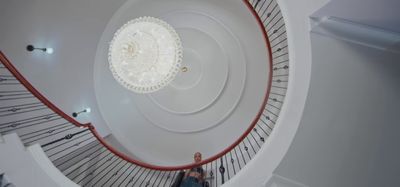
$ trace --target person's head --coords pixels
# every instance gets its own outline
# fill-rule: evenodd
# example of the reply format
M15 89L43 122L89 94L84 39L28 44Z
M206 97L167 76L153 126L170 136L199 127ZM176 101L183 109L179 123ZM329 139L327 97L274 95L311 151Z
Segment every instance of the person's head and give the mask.
M202 156L200 152L196 152L194 155L194 162L197 163L201 162L202 158Z

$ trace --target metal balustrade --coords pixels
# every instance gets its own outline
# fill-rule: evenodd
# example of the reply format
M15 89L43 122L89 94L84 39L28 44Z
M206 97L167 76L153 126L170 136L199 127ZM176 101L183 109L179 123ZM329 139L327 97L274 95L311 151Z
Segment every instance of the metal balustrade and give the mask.
M0 134L15 132L19 135L25 145L39 143L49 158L57 168L73 181L82 186L171 186L179 171L185 168L193 167L196 165L189 165L173 167L160 167L144 164L139 161L128 158L105 143L91 124L79 124L52 104L38 92L23 78L2 53L0 53L0 113ZM289 56L286 30L284 20L276 0L243 0L259 23L262 30L265 35L267 47L269 51L271 72L269 89L264 107L255 121L240 139L225 151L201 163L206 173L206 179L211 187L220 186L237 174L257 153L268 138L274 128L284 101L288 84L289 70Z

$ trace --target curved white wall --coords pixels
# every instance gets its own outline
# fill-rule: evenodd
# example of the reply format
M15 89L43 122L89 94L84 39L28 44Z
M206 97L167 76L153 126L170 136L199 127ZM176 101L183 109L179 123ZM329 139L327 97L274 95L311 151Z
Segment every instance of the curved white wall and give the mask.
M398 61L400 55L323 36L312 34L313 53L313 67L310 91L305 110L298 132L288 152L276 171L276 174L292 179L312 187L322 186L331 187L341 186L345 187L360 186L395 186L399 184L398 169L400 167L398 143L400 139L397 133L400 129L398 114L400 103L398 97L400 93L400 65Z
M310 32L310 22L309 17L316 11L328 2L328 0L310 0L306 1L278 0L282 13L284 17L287 29L290 60L290 67L288 92L279 118L272 134L262 148L252 160L241 172L228 182L225 186L263 186L270 177L286 153L293 139L299 125L303 112L307 97L311 73L311 44L309 30Z
M312 36L313 62L310 89L304 113L299 130L287 154L275 172L277 174L310 186L344 187L361 186L397 186L400 182L398 177L400 165L398 143L400 139L398 135L400 121L398 117L400 102L398 98L400 94L400 66L399 62L400 54L375 47L373 42L363 46L362 42L351 40L343 40L341 35L335 36L335 32L325 37L319 32L314 32ZM348 16L348 13L335 16L355 22L357 16ZM380 15L382 20L390 21L392 17L386 17L380 8L375 14ZM374 24L375 20L370 21L366 16L362 23L370 23L368 27L361 27L365 30ZM393 7L387 6L384 10L390 9ZM381 41L375 41L377 46ZM380 6L385 2L379 2ZM361 12L366 10L361 8ZM384 32L381 27L380 31Z
M8 134L0 138L4 141L0 142L0 149L2 150L0 153L0 159L1 171L6 174L10 182L17 186L32 186L53 187L57 186L64 187L78 187L78 185L71 181L58 170L51 162L48 157L44 153L42 148L37 144L25 148L17 134L13 133L14 134Z
M313 187L326 186L343 186L347 187L360 186L395 186L399 185L398 174L400 150L396 147L400 140L398 134L400 121L397 114L399 110L400 78L399 74L400 68L398 61L400 57L398 53L346 42L335 38L342 38L342 35L333 38L322 36L317 33L308 34L309 30L298 30L307 31L308 39L307 43L296 43L306 45L313 54L308 59L313 62L309 67L310 88L301 118L295 126L299 127L289 149L285 152L280 152L285 155L280 163L275 158L274 146L285 145L280 142L275 142L279 137L273 138L264 148L259 156L250 163L246 169L235 178L229 182L227 186L241 186L245 185L264 186L309 186ZM333 16L356 21L362 19L361 23L376 26L383 26L388 29L397 27L389 24L399 17L389 13L395 3L392 1L378 2L354 0L350 2L343 2L337 1L324 8L313 16ZM282 127L291 128L281 121L274 131L274 136L284 131ZM360 16L367 12L371 16L371 11L366 10L376 10L374 18ZM288 21L289 28L293 27L296 23ZM292 9L287 15L295 14L296 10ZM292 102L287 102L285 106L290 106ZM261 183L265 179L269 179L267 183ZM289 37L297 34L291 33ZM302 50L295 50L297 58L297 52Z

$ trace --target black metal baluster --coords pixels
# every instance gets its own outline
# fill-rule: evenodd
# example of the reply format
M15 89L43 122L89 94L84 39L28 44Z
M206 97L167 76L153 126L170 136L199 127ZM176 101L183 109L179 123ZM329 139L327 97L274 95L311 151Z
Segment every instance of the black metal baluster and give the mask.
M248 142L254 153L255 155L256 153L255 149L252 143L249 139L248 137L250 136L247 136L246 139ZM252 157L250 157L249 151L247 151L249 155L250 160L249 158L250 161ZM251 134L251 133L250 132L250 134Z
M220 157L220 164L219 171L221 175L221 183L224 184L225 182L225 175L224 177L225 172L225 168L223 163L223 159L224 158Z
M252 8L256 9L260 1L261 0L257 0L256 4L252 6L254 7ZM254 4L254 2L252 3Z
M229 167L229 163L227 159L227 155L226 157L227 154L225 154L224 157L226 165L227 177L228 175L228 181L230 178Z
M106 185L109 181L119 174L120 174L120 170L118 170L122 168L120 167L117 166L119 166L124 163L124 160L123 160L119 158L118 157L119 162L111 169L109 171L105 176L100 178L100 179L96 181L96 183L102 180L108 176L108 179L102 184L101 185L102 187ZM118 169L115 171L114 172L115 167L118 167ZM124 166L122 166L123 169ZM110 174L111 173L113 174Z
M120 178L125 174L127 170L131 168L132 164L126 161L124 162L126 162L124 166L122 168L126 167L126 168L124 171L120 172L120 173L119 177L116 178L110 185L110 186L114 186L114 184L118 181L119 181ZM129 166L127 167L125 166Z
M161 183L164 177L164 176L166 173L166 172L164 171L160 172L160 176L162 172L162 177L161 175L160 180L156 186L160 186Z
M247 164L242 150L240 145L238 146L236 147L238 147L243 160L245 166Z
M265 119L265 121L262 117L261 121L262 121L264 125L268 127L268 130L269 128L271 132L273 128L274 127L272 127L268 124L268 120L269 121L274 124L275 124L275 120L274 122L269 115L267 115L263 114L263 115Z
M234 149L236 157L236 160L238 164L239 168L239 170L241 170L241 166L238 155L236 150L236 146Z
M277 27L275 26L277 25L274 25L269 28L265 28L270 38L270 42L272 43L274 41L278 38L279 38L284 34L286 33L285 25L284 23L282 24ZM281 32L279 31L283 30L283 32ZM274 38L271 37L274 36Z
M150 170L152 171L152 175L150 176L148 181L146 183L146 187L150 185L151 184L151 180L152 180L157 170ZM154 180L153 185L155 182Z
M278 110L280 110L280 108L270 103L267 103L267 105Z
M281 57L283 57L289 54L287 52L276 56L273 56L273 60L277 59ZM281 88L284 89L288 89L286 88Z
M92 137L87 138L83 140L73 144L74 145L69 146L66 148L60 150L54 153L48 155L49 158L51 158L56 155L69 149L73 147L74 147L78 146L84 142L86 142L90 140L94 140L94 137L90 136ZM88 134L85 135L92 135L88 133Z
M124 160L122 159L118 159L120 160L119 163L118 163L114 166L119 168L118 169L115 171L113 171L114 168L111 170L113 174L108 176L108 178L101 186L103 187L104 186L109 182L110 182L110 180L114 178L119 174L121 174L120 177L122 174L122 172L120 172L120 169L124 168L127 164L128 163ZM124 166L120 167L119 167L120 165L121 164ZM114 181L114 183L116 179L117 180L116 178ZM106 177L107 177L107 176L103 176ZM125 165L124 163L125 161Z
M87 129L83 130L73 134L69 134L63 137L48 143L41 146L43 148L48 146L59 142L64 140L68 140L79 134L83 133L89 130L90 129Z
M24 107L17 107L13 106L9 107L5 110L4 109L0 110L0 113L7 113L5 114L0 115L0 117L4 117L9 116L20 114L31 112L47 109L48 109L47 107L41 104L40 105L32 106L28 106L28 105ZM31 109L30 110L24 111L22 111L27 109ZM20 111L22 112L17 112Z
M273 116L278 117L278 115L274 113L267 108L265 108L265 112L266 111L270 114L275 115Z
M28 118L20 120L8 122L0 124L0 129L9 128L14 128L20 125L21 125L25 124L42 120L47 120L57 115L53 114L55 113L51 114L47 114L39 116L33 117Z
M161 171L157 171L158 174L157 175L156 179L154 181L152 186L157 186L160 184L156 185L159 178L162 172Z
M261 20L262 16L263 18L266 12L269 12L267 11L270 6L271 5L273 1L271 0L267 6L264 10L262 14L260 15L259 16ZM267 13L267 14L265 18L262 22L265 23L266 19L269 18L270 14L271 13Z
M65 171L62 169L60 169L63 165L68 163L74 160L72 159L82 154L86 154L88 155L84 157L87 157L94 154L98 151L102 149L103 147L98 144L99 143L95 141L90 143L88 148L86 149L82 149L85 151L78 152L78 151L67 154L53 161L53 164L62 171ZM98 147L97 148L97 149L94 148Z
M37 141L48 138L64 132L74 129L75 127L74 128L71 124L70 125L68 121L67 123L59 124L60 125L66 125L64 130L55 132L56 133L52 132L48 133L48 132L46 133L50 135L48 135L43 137L37 137L37 136L26 138L28 139L22 139L22 140L24 144L25 145L29 145L35 142L39 142ZM32 138L37 138L29 141L26 141Z
M290 61L287 59L284 60L272 63L274 64L272 65L277 65L288 62ZM277 93L273 93L273 94L281 96L285 96L285 95ZM272 93L271 91L270 93Z
M283 18L282 15L274 24L269 27L271 28L266 28L267 32L270 32L270 30L274 29L274 31L276 30L276 32L274 32L272 33L275 34L285 26L285 24L282 24L277 27L276 27L278 23L282 22ZM281 32L278 36L278 37L282 36L282 34ZM270 47L273 49L275 48ZM278 15L280 13L279 11Z
M287 46L282 46L284 47L280 47L277 49L273 49L274 51L272 53L273 55L281 53L283 50L284 52L284 48L285 50ZM278 75L273 75L273 77L276 77L280 75Z
M164 181L163 187L164 186L165 187L167 183L168 179L171 177L170 173L171 175L171 171L169 171L167 175L165 180ZM169 186L168 185L168 187L169 187Z
M91 168L94 167L93 170L91 170L91 172L87 174L77 182L75 183L79 184L85 179L89 176L92 176L96 171L99 166L98 164L101 163L100 168L105 162L106 164L107 160L111 159L113 155L110 153L112 152L109 152L105 155L107 156L101 157L103 158L99 161L95 163L90 164L90 166L85 169L86 170L80 172L78 175L73 178L73 180L78 176L79 176L83 173L87 171L89 169L93 169ZM110 156L111 154L111 157L108 156Z
M45 154L51 155L50 151L54 150L60 147L61 146L65 145L69 143L73 140L77 140L88 135L91 136L91 133L89 132L84 133L86 134L77 135L71 136L73 137L69 136L72 134L68 134L65 136L63 137L66 137L65 141L61 142L61 141L57 143L61 143L61 144L53 146L54 147L50 147L43 150L47 153ZM64 150L68 149L66 148L62 149ZM73 138L75 137L75 139L71 139Z
M266 0L263 0L263 2L261 6L260 5L258 10L256 10L256 11L258 15L261 15L260 12L263 8L266 2ZM254 9L256 9L255 7ZM260 16L260 18L261 18L261 17Z
M217 161L216 159L215 161L212 162L215 163L215 186L218 186L218 171L217 164L218 166Z
M115 158L113 154L112 155L106 162L107 164L104 169L100 169L102 170L94 176L95 177L89 179L89 181L82 186L86 186L88 184L92 183L93 179L97 178L97 176L98 176L105 171L108 171L101 177L100 178L100 179L105 176L105 175L110 172L108 169L111 165L113 165L116 161L121 160L117 158L119 157ZM101 180L94 181L95 183L95 184L92 185L98 184L97 183Z
M288 41L287 40L287 38L282 38L284 39L280 40L276 43L270 46L272 47L270 48L275 48L276 47L284 42ZM271 45L272 44L274 40L269 41L271 42ZM281 34L284 33L283 31ZM284 25L285 24L281 25L284 26ZM278 37L280 36L279 34Z
M279 9L279 12L275 14L274 15L266 25L263 26L266 28L268 28L268 26L275 18L280 11ZM275 6L271 9L273 10L269 11L269 13L267 17L270 17L271 15L276 9L278 5L276 3ZM264 20L263 22L265 22Z
M235 176L236 174L236 170L234 162L235 161L233 157L232 156L232 152L231 154L232 150L230 153L230 156L231 160L230 160L232 164L234 173Z
M249 133L258 147L258 149L262 147L261 146L258 142L257 140L252 133L251 131L250 133ZM257 128L255 128L254 127L253 132L257 132Z
M131 185L134 186L134 185L140 177L146 169L141 167L140 168L129 181L128 184L133 183L131 182L135 182ZM141 172L141 173L138 178L138 179L137 179L134 181L133 181L135 177L136 177L139 172ZM143 169L144 169L144 171L140 171Z
M147 173L142 181L139 186L142 186L143 184L146 180L149 175L152 171L153 170L148 170L148 172ZM146 187L149 185L145 185ZM146 184L146 183L145 182L145 184Z
M87 164L90 160L86 161L85 163L83 163L78 167L71 171L66 174L66 176L70 176L71 174L79 169L83 166ZM79 174L74 177L73 178L69 177L71 180L75 181L76 177L78 177L79 176L89 168L90 168L95 164L92 164L83 171L82 170ZM106 152L106 149L104 149L94 157L95 159L98 155L99 156L105 152ZM110 154L109 152L108 154L107 154L100 159L101 160L102 160ZM87 158L89 158L88 156Z
M1 92L0 90L0 101L5 101L18 100L23 99L36 98L33 95L28 92L27 93L19 92L11 92L5 93L7 92Z
M134 172L132 171L136 170L136 168L139 168L140 171L140 167L136 166L138 165L133 165L134 167L124 179L125 180L121 180L123 181L117 186L119 187L124 183L127 178L129 178L129 176ZM124 185L126 186L129 184Z
M260 141L264 143L265 142L265 138L261 135L260 134L258 131L259 130L256 131L255 131L258 136L260 140ZM260 130L263 131L265 135L269 136L269 134L258 124L257 123L258 129L262 129Z
M100 177L99 178L93 185L95 186L105 177L111 173L113 173L113 170L121 163L122 163L123 160L117 157L114 161L107 166L104 170L99 173L98 173L96 177L100 175L103 171L108 171L105 173ZM108 168L112 167L111 168L111 169ZM113 164L116 163L115 165Z
M46 128L31 132L19 135L22 141L23 142L27 142L25 143L30 144L26 141L31 139L40 137L42 135L51 134L60 130L67 129L71 128L72 125L67 122L65 123L53 126ZM36 139L32 141L36 141ZM73 126L72 128L74 128ZM42 136L41 138L43 138Z
M177 171L173 171L172 170L173 174L172 178L169 178L172 180L169 180L169 185L167 186L171 186L174 181L174 179L175 179L177 175Z
M214 176L213 167L213 162L208 163L210 164L210 172L209 173L211 181L210 179L210 184L211 186L214 180L215 180Z

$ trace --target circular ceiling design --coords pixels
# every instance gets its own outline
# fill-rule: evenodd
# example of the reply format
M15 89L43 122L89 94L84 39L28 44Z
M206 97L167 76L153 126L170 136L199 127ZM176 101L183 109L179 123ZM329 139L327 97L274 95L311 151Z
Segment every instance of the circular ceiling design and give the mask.
M186 72L180 72L168 87L157 92L133 98L136 107L140 112L151 124L171 132L180 133L190 133L203 131L222 124L232 113L236 108L242 97L246 80L247 61L238 38L233 33L233 31L226 27L216 18L201 12L193 11L176 11L163 15L163 19L168 21L178 32L185 47L183 50L184 56L184 60L181 65L188 68ZM189 24L183 20L190 20Z
M202 1L190 0L175 2L159 0L150 1L142 0L133 0L127 4L115 14L113 18L108 24L99 43L94 72L95 93L100 110L114 137L136 158L145 162L162 165L172 165L191 162L193 152L201 151L205 158L220 152L242 135L253 121L259 112L265 98L269 79L269 60L266 54L264 39L254 18L243 5L240 1L224 1L206 0ZM142 15L147 15L159 18L171 25L179 35L183 47L181 68L174 79L162 89L148 94L136 94L118 84L108 66L107 53L115 32L128 21ZM137 49L135 44L131 49L125 49L130 57L135 55L129 51Z
M179 37L176 31L167 23L159 19L152 17L141 17L130 21L122 26L114 35L109 48L109 67L115 79L126 88L137 93L150 93L159 90L169 84L179 72L183 56L182 49L182 45Z

